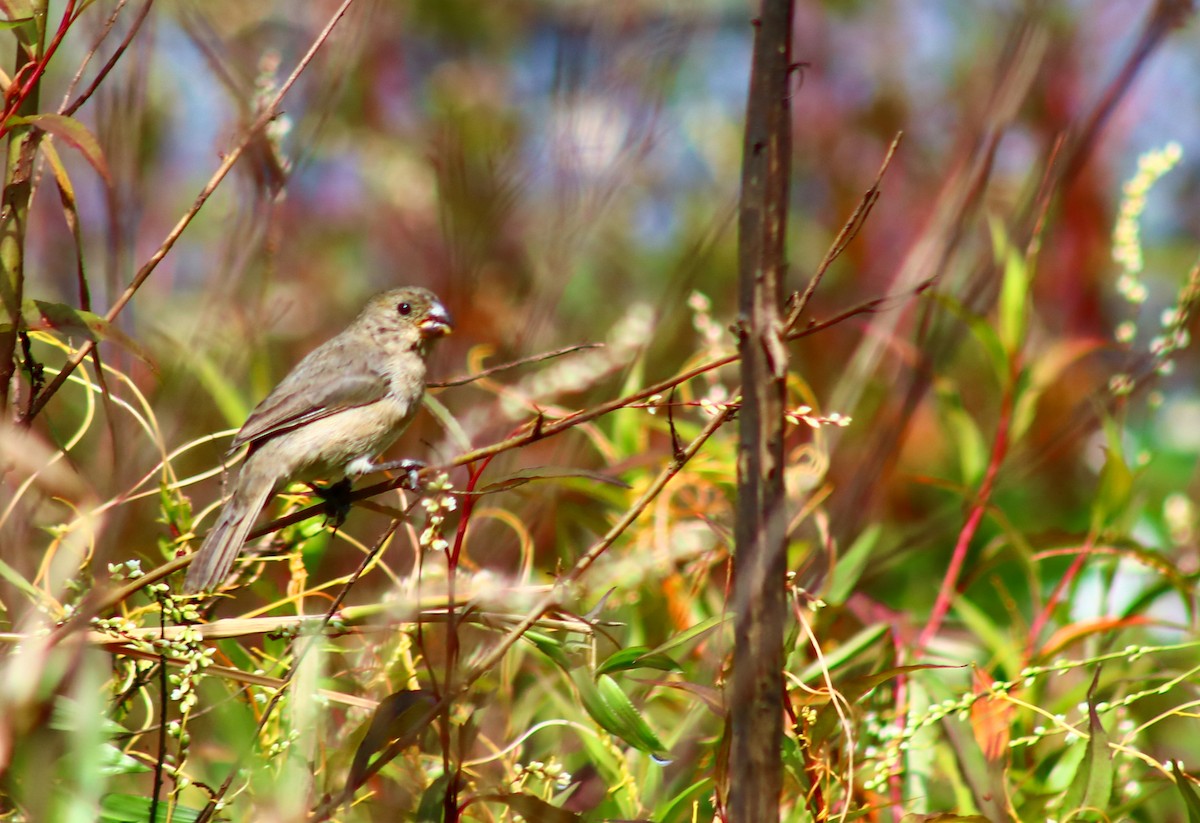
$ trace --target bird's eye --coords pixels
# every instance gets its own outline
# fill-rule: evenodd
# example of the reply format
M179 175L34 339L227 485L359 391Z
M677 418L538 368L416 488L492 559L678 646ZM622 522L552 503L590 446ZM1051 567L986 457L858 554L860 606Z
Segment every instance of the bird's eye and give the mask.
M397 310L401 316L406 316L411 313L412 309L411 305L407 302L402 302L397 306Z

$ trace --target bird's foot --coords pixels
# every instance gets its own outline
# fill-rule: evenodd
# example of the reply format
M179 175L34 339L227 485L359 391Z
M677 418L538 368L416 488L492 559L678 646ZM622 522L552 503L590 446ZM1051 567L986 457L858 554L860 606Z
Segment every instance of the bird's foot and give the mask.
M373 470L384 471L398 471L406 473L405 486L414 491L420 489L420 481L419 474L422 469L426 468L426 464L420 461L408 459L402 459L373 465Z
M349 497L352 490L352 484L350 478L344 478L338 482L323 486L313 483L308 484L312 490L324 503L327 524L332 524L335 529L339 528L344 522L351 508L351 501Z

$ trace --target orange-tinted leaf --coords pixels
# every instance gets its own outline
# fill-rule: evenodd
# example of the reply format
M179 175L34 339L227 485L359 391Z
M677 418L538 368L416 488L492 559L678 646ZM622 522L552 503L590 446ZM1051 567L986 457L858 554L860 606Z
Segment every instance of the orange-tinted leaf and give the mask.
M681 631L692 625L695 621L693 609L695 599L687 582L679 573L673 572L667 576L662 585L668 615L674 628Z
M990 687L994 680L987 672L977 667L973 671L973 693L980 697L971 705L970 722L975 739L987 760L993 764L1006 758L1011 734L1011 722L1015 708L1012 703L1001 696L990 694Z
M1044 659L1055 655L1071 644L1085 637L1095 634L1102 634L1148 624L1152 622L1149 618L1139 615L1128 617L1103 617L1071 623L1059 629L1048 639L1039 652L1039 656Z

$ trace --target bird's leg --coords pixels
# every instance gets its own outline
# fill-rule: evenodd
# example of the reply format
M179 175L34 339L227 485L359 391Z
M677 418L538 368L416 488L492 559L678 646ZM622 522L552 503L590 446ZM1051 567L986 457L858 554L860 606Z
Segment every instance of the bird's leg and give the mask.
M414 491L419 489L419 472L426 467L423 462L407 459L382 462L377 462L367 457L360 457L348 464L345 469L348 476L359 476L377 472L400 471L406 474L406 486Z
M325 504L326 523L331 523L335 529L339 528L344 522L351 508L351 502L349 498L352 488L352 481L347 477L335 483L324 486L314 483L308 483L309 487Z

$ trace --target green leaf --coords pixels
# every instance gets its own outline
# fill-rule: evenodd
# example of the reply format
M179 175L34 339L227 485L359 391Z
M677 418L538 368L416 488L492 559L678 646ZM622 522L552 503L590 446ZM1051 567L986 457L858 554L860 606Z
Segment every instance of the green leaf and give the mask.
M580 733L577 738L583 749L589 765L594 766L602 782L609 788L605 805L614 804L619 812L619 817L632 818L637 815L640 808L637 789L630 784L628 762L624 751L614 745L607 735L588 729L587 733Z
M44 154L52 169L56 182L59 187L64 208L67 212L67 220L73 231L77 243L79 242L78 221L75 190L66 168L52 143L45 143L43 147Z
M107 183L111 183L111 177L100 144L87 128L78 120L64 115L48 113L44 113L21 117L11 117L8 122L9 126L29 125L60 139L78 150L88 162Z
M1111 799L1113 783L1113 767L1107 732L1103 727L1096 709L1096 693L1100 672L1098 668L1087 694L1089 737L1083 758L1063 800L1063 810L1073 819L1102 819Z
M1177 787L1183 798L1188 817L1188 823L1200 823L1200 798L1177 761L1172 761L1171 770Z
M616 682L607 675L602 675L594 681L587 672L578 669L569 674L580 696L584 709L601 728L639 750L658 756L666 752L665 747L651 729Z
M722 625L728 618L722 615L718 615L706 619L674 636L658 646L654 651L665 654L710 632Z
M47 594L27 580L17 569L0 559L0 579L10 584L19 590L30 602L39 603L43 608L50 609L54 608L53 600Z
M723 691L719 687L712 685L705 685L683 680L647 680L639 678L638 682L644 685L671 689L682 692L694 698L718 718L725 719L727 714Z
M83 707L79 701L61 694L54 701L48 726L57 731L73 732L79 729L83 723L92 724L98 723L102 734L109 736L126 735L130 732L119 723L107 717L97 717L92 713L87 712L90 707Z
M230 378L228 371L220 367L204 352L194 347L179 346L179 356L176 361L191 372L208 393L225 421L232 427L240 427L249 414L250 408L236 382Z
M617 453L623 456L633 455L643 450L650 430L646 425L647 412L643 410L628 410L612 416L612 429L611 442ZM620 396L631 394L645 386L645 356L637 356L627 368L626 378L619 391Z
M414 819L415 823L439 823L443 822L444 801L446 790L449 784L449 779L446 774L442 774L433 780L423 793Z
M646 646L636 646L620 650L611 655L597 667L596 673L601 674L641 668L647 668L665 671L681 671L682 667L668 655L653 651Z
M875 522L862 531L847 551L838 558L831 575L829 587L821 599L832 605L841 605L848 599L866 567L882 533L882 527Z
M499 802L505 805L531 823L576 823L583 819L580 815L553 805L535 796L522 793L506 793L481 796L480 800Z
M955 597L951 603L952 612L960 618L970 634L981 641L981 645L991 653L1006 671L1020 671L1022 664L1020 643L1014 642L1010 634L1011 626L1006 622L998 623L989 613L969 597Z
M101 773L106 776L113 776L144 773L152 771L151 767L125 753L122 749L114 745L106 743L98 747L99 761L98 767Z
M1065 792L1072 784L1079 769L1079 765L1083 759L1086 748L1082 745L1072 745L1062 749L1055 760L1047 758L1047 763L1052 762L1053 764L1043 783L1045 791L1049 793Z
M841 734L841 719L837 711L829 705L833 701L825 684L821 683L817 691L810 693L798 693L790 697L795 704L820 708L815 721L808 727L807 735L812 744L819 746ZM850 704L855 704L880 685L904 675L928 669L955 668L932 664L914 664L896 667L860 676L833 680L834 689Z
M0 29L13 31L18 41L25 47L33 46L38 39L38 30L32 0L0 0L0 13L5 14L5 19L0 20Z
M1038 405L1047 390L1060 387L1063 374L1070 368L1086 358L1107 350L1107 342L1093 337L1080 340L1047 341L1044 346L1039 342L1038 357L1024 365L1013 408L1010 438L1013 443L1022 438L1037 417Z
M938 410L944 424L945 433L954 443L953 451L958 455L961 483L974 487L981 479L986 469L989 457L989 449L975 417L965 409L957 386L947 380L936 380L935 389L939 401Z
M392 741L406 738L418 733L432 722L430 710L437 702L437 697L432 691L420 689L400 691L389 695L380 702L373 715L367 732L358 746L347 780L348 784L357 785L366 771L373 756L383 751Z
M0 10L7 18L9 22L18 22L33 21L35 12L32 0L0 0Z
M153 803L152 798L123 794L110 794L102 798L99 820L103 823L158 823L170 820L174 823L193 823L198 820L202 810L176 805L172 809L169 803L161 799L157 808L157 813L152 819L150 813Z
M1120 428L1112 419L1106 416L1103 421L1106 444L1104 465L1100 473L1099 485L1093 507L1091 525L1093 532L1098 533L1124 512L1132 498L1135 475L1125 461Z
M863 653L873 648L887 632L887 625L883 623L876 623L862 629L845 642L824 654L823 660L814 660L797 676L801 683L809 683L822 677L824 669L835 670L840 666L858 660Z
M999 299L999 336L1004 349L1010 357L1022 347L1026 332L1030 301L1030 274L1023 254L1013 247L1001 222L994 218L989 221L996 259L1004 265L1004 271Z
M624 730L618 735L624 740L639 749L648 753L662 756L667 750L615 680L607 675L600 675L595 681L601 697L618 719L618 728Z
M83 244L75 192L67 170L61 159L53 141L43 141L41 145L42 153L51 168L58 190L64 221L71 232L74 242L73 254L75 262L77 281L81 290L87 290L87 280L84 259L82 255Z
M958 301L944 294L934 294L931 298L966 325L974 337L980 344L991 366L1000 386L1006 386L1010 380L1009 369L1010 359L999 335L990 323L984 318L970 311Z
M659 807L652 816L653 820L659 823L672 823L677 820L682 821L693 821L692 812L693 805L697 800L701 801L701 819L708 819L703 803L711 794L715 785L713 779L705 777L684 788L680 793Z
M571 664L561 643L557 640L542 633L530 630L524 634L524 639L532 643L540 651L564 671L569 673L571 669Z

